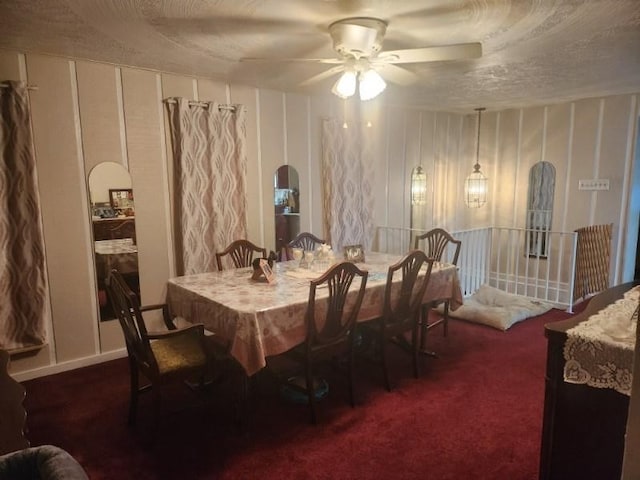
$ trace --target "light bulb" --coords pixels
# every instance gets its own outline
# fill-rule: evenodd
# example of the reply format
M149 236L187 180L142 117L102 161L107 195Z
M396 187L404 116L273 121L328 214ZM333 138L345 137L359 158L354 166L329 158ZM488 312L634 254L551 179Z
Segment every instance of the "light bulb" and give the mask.
M386 84L380 75L374 69L370 69L361 73L360 74L359 89L360 99L364 101L374 98L382 92L386 88Z
M353 96L356 90L356 76L355 72L351 71L345 71L336 82L332 88L332 92L339 97L345 99L349 97Z

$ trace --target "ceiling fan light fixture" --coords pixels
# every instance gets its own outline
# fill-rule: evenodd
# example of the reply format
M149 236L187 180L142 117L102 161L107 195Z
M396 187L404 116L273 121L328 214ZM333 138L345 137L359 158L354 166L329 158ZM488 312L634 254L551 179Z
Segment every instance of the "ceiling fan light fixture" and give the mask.
M354 95L356 90L356 73L352 71L345 71L336 82L333 86L332 92L339 97L345 99L350 97Z
M360 73L359 86L359 91L360 99L364 101L372 99L381 93L386 88L386 84L382 77L373 68Z

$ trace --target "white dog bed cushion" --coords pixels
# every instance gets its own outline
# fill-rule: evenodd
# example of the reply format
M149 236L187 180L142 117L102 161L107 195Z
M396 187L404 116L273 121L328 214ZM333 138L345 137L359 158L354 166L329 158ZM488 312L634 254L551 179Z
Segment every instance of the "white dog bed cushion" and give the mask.
M553 308L553 304L546 302L514 294L508 293L487 285L482 285L474 294L464 300L464 304L454 311L450 311L450 316L485 325L505 331L516 323L525 319L542 314Z

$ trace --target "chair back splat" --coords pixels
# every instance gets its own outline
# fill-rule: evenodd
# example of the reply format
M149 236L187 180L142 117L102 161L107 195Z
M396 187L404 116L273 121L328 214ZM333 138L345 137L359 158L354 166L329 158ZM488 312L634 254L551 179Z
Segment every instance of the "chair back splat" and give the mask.
M309 232L302 232L289 242L288 246L292 248L296 247L301 248L306 251L314 251L317 247L326 242L313 234Z
M309 403L312 423L317 423L316 390L316 383L315 371L321 361L340 359L346 360L350 402L354 407L354 357L355 327L364 295L369 272L359 269L354 263L342 262L331 267L324 274L310 282L309 299L305 318L306 324L306 337L303 343L286 352L287 356L303 367L303 375L304 381L299 384L286 381L291 378L288 374L284 379L287 386L303 394Z
M447 261L452 264L457 265L461 244L461 240L457 240L449 233L443 229L439 228L435 228L421 235L415 237L414 249L419 249L422 241L424 244L424 248L422 248L429 258L433 258L436 261ZM448 258L445 254L450 245L453 245L453 254Z
M434 261L421 250L413 250L398 262L389 267L384 296L384 304L383 317L373 321L363 324L364 328L372 332L376 339L387 390L391 390L390 378L387 363L386 348L389 343L394 343L411 354L413 361L414 376L419 378L419 336L420 312ZM404 334L411 331L411 344L407 344Z
M266 248L260 247L245 239L234 240L226 249L221 252L215 253L218 270L224 270L223 263L223 259L225 256L229 256L235 268L251 267L255 254L259 255L255 258L267 258L267 252Z

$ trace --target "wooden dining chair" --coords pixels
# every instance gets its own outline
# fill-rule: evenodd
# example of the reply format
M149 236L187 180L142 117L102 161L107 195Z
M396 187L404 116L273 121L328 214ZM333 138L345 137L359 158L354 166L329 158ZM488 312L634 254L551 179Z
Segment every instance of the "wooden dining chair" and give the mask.
M317 423L317 411L314 373L319 362L329 359L346 356L350 404L355 407L354 390L354 352L355 326L364 295L369 272L359 269L354 263L343 262L335 265L318 278L310 282L309 296L305 319L306 337L302 344L287 352L288 356L304 367L304 384L287 383L287 385L305 395L308 400L312 423ZM327 296L317 294L321 291L328 292Z
M294 239L289 242L288 246L291 248L301 248L306 251L313 251L320 245L326 242L313 234L309 232L300 232Z
M202 387L215 368L213 351L206 343L203 324L195 324L182 328L177 328L170 316L167 304L140 306L137 295L131 290L122 275L115 269L110 272L108 287L112 302L124 334L130 367L130 399L128 421L129 425L134 425L136 421L138 398L139 394L150 390L154 396L154 411L157 427L161 406L161 392L167 383L173 382L198 381ZM143 312L160 311L167 330L148 332L143 316ZM139 376L141 372L151 384L140 386Z
M423 250L427 256L435 261L448 263L456 265L459 257L462 241L456 239L448 232L441 228L434 228L426 233L416 236L414 242L414 248ZM449 311L450 303L449 299L433 299L432 301L423 305L421 319L424 339L427 330L443 324L443 336L448 336L448 329ZM444 302L443 316L440 319L429 324L428 319L430 309L435 307Z
M232 242L228 245L226 249L215 254L218 270L221 271L225 269L223 266L223 258L229 256L233 264L234 268L241 268L251 266L255 254L260 255L255 258L267 258L267 252L266 248L260 247L245 239L240 239Z
M388 268L387 279L384 295L383 317L362 324L363 329L373 334L374 346L379 355L379 360L382 366L387 391L391 391L391 386L387 358L387 347L391 342L412 354L414 377L419 378L419 333L421 306L430 277L433 263L433 259L428 258L424 252L419 250L413 250L396 263ZM411 331L411 344L407 343L405 334Z

